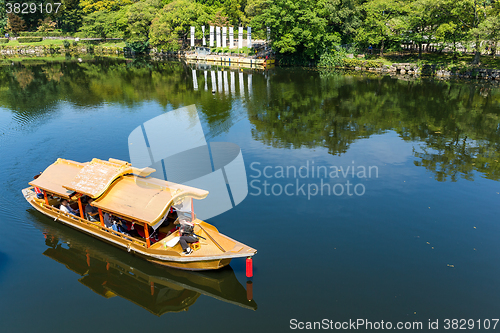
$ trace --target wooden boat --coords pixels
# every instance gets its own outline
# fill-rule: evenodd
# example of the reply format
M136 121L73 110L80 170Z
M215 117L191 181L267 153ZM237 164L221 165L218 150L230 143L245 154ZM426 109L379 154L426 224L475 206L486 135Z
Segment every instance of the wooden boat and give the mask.
M120 253L103 243L91 244L84 238L78 236L78 232L57 224L50 220L44 220L40 216L34 216L37 227L43 232L47 248L42 254L62 264L80 276L78 281L96 293L105 298L120 297L132 302L158 316L171 312L187 311L196 301L202 295L252 310L257 310L257 305L250 292L237 279L234 272L230 266L215 272L192 272L157 266L137 258L128 258L127 253Z
M156 264L187 270L205 270L218 269L228 265L233 258L250 258L256 254L256 250L222 234L214 226L196 218L193 209L193 199L201 200L208 195L208 191L149 177L155 170L150 168L139 169L126 162L114 159L107 161L94 159L90 162L82 163L59 158L34 180L29 183L31 187L22 190L24 197L36 209L51 218L111 244ZM201 236L199 242L190 246L195 249L190 256L183 255L181 244L172 245L171 239L179 236L178 230L167 236L169 230L175 230L174 219L171 208L186 202L191 202L190 216L194 226L194 233ZM104 218L105 213L111 214L127 224L134 226L134 235L113 230L105 225ZM86 197L95 199L90 205L99 209L98 221L92 221L85 218L84 214ZM79 209L79 215L64 212L58 208L62 199L68 200L73 208ZM43 197L38 199L34 188L43 191Z

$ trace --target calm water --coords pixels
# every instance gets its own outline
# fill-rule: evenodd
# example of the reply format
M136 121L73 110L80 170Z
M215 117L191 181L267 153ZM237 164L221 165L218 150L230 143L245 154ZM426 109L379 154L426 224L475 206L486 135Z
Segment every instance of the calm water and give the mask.
M221 332L278 332L290 330L290 320L306 321L364 319L378 321L422 322L425 329L429 320L460 319L498 318L499 308L500 200L500 90L485 83L467 82L410 81L300 69L236 70L191 67L181 63L109 60L3 63L0 67L0 226L0 332L170 331L192 331ZM233 142L241 146L248 176L249 196L233 209L210 220L222 232L259 250L254 259L253 300L247 301L244 259L234 260L229 268L219 272L191 273L158 267L57 223L30 208L19 191L36 175L59 157L83 162L95 158L129 160L127 137L133 129L157 115L196 103L207 139L213 142Z

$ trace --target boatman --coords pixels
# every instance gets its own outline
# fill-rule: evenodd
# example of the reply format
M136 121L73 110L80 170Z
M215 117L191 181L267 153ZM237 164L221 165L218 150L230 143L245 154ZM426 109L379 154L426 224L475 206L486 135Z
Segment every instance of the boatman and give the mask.
M189 255L191 254L193 250L191 248L188 244L189 243L195 243L199 241L197 236L194 233L194 223L190 221L189 221L185 218L183 217L179 219L180 228L179 231L180 235L180 239L179 241L183 250L184 255Z

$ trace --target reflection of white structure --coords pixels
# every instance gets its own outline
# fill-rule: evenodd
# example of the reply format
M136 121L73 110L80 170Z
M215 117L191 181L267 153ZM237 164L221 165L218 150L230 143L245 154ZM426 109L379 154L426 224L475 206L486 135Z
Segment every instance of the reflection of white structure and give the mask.
M216 45L219 49L221 46L221 31L220 27L216 27Z
M210 31L209 42L209 46L212 47L214 46L214 26L210 26Z
M216 76L215 71L211 71L211 76L212 86L212 90L213 92L217 91L216 86Z
M240 50L243 46L243 27L239 27L238 30L238 48L240 48Z
M233 143L221 142L207 144L195 105L186 107L168 112L149 120L132 131L128 138L128 144L131 164L138 168L151 167L157 170L150 176L177 183L207 190L210 194L203 200L194 203L196 213L199 219L205 220L223 213L237 205L244 200L248 193L248 187L245 166L240 148Z
M230 77L231 93L234 94L235 92L235 74L232 70L230 73Z
M222 27L222 47L224 47L224 49L227 45L226 46L227 32L227 27Z
M230 49L234 48L234 38L233 27L229 27L229 47Z
M222 79L223 81L222 76L222 72L220 71L217 72L218 86L218 91L221 92L222 92L222 82L223 84Z
M247 92L247 97L252 97L252 87L253 75L249 73L249 74L239 71L240 72L224 69L219 70L215 69L213 70L204 70L204 90L208 91L211 84L211 91L216 92L230 94L233 96L239 92L241 98L245 98L245 92ZM192 69L193 85L193 90L199 90L198 74L196 69ZM267 88L269 91L269 76L265 76L264 80L267 80Z
M229 93L229 89L228 80L227 71L225 71L223 72L224 84L224 91L227 93Z
M244 97L244 77L243 72L239 72L239 85L240 95L243 99Z
M248 74L248 92L249 98L252 94L252 74Z
M198 87L197 74L195 69L193 69L192 72L193 80L193 84L194 90L198 90Z

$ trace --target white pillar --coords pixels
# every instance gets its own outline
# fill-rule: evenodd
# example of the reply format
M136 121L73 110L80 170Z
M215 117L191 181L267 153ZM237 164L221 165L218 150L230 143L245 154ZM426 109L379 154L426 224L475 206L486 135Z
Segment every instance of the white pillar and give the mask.
M230 49L234 48L234 38L233 27L229 27L229 47Z
M221 46L221 31L220 27L216 27L216 47L220 48Z
M206 46L205 30L205 26L200 27L202 28L202 33L203 35L202 40L202 45L205 46Z
M193 84L194 90L198 90L197 74L195 69L193 69L192 72L193 80Z
M240 50L243 46L243 27L239 27L238 30L238 48L240 48Z
M247 47L250 48L252 47L251 34L251 27L247 27Z
M214 91L215 93L216 89L216 79L215 72L213 71L211 71L211 75L212 87L212 91Z
M230 73L230 78L231 84L230 82L231 88L231 93L234 94L235 92L235 74L232 70Z
M191 47L194 47L195 29L195 27L193 26L191 26Z
M226 44L227 36L227 27L222 27L222 46L223 48L227 46Z
M210 33L209 42L209 46L212 47L214 46L214 26L210 26Z

